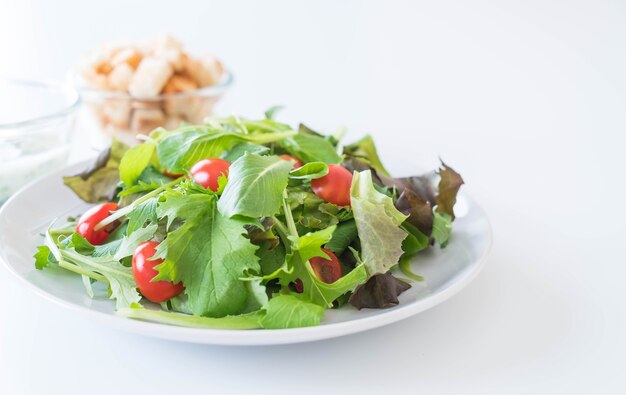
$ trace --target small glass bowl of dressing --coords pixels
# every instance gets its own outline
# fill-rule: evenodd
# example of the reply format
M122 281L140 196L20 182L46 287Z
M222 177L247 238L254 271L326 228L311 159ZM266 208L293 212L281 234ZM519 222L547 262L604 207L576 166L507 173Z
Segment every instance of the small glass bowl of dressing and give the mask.
M0 204L22 186L35 179L65 166L70 153L75 117L80 101L79 95L73 87L65 84L7 79L0 78Z

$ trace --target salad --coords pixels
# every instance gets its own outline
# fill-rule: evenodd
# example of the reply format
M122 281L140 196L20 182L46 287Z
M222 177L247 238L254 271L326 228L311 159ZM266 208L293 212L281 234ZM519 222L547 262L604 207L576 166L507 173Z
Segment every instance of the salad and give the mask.
M185 125L175 130L155 129L142 143L131 148L115 140L86 171L63 180L83 201L98 204L59 228L54 224L45 232L45 242L34 255L37 270L56 265L81 276L87 293L94 298L104 294L115 301L117 314L135 319L192 327L239 329L277 329L319 325L327 308L385 308L399 304L398 296L422 277L412 272L409 263L419 252L432 246L445 248L451 234L456 196L463 182L461 176L443 162L436 171L415 177L393 178L383 166L370 135L354 143L342 145L342 132L325 136L301 124L297 129L274 120L275 109L268 111L265 119L250 120L234 116L208 119L201 125Z

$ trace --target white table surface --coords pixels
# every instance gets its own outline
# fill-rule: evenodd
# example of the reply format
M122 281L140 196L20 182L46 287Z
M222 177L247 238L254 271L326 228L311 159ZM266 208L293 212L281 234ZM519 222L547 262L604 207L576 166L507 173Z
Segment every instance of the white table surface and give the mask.
M134 2L118 1L84 2L0 1L0 74L29 77L60 78L82 52L109 38L146 37L171 30L194 51L208 50L223 58L236 74L236 85L221 108L256 117L273 104L288 105L283 117L290 121L303 120L326 131L345 124L354 138L372 132L390 169L401 170L393 158L407 157L419 167L436 166L438 154L460 171L467 182L466 189L482 203L494 224L495 244L486 269L468 288L446 303L403 322L369 332L328 341L280 347L213 347L156 340L100 327L23 289L4 269L0 269L0 394L82 393L227 394L392 393L558 394L626 394L626 257L626 220L623 207L626 194L626 5L622 2L592 1L547 1L302 2ZM84 141L74 154L75 160L91 152Z

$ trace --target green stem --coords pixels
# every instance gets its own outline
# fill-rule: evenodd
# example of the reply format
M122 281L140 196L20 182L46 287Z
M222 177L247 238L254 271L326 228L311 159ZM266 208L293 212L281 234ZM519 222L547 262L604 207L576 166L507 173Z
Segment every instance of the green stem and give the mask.
M103 276L99 274L92 271L86 270L74 264L68 262L62 259L58 261L59 267L63 268L69 271L86 276L105 283L108 284L108 280Z
M94 228L96 231L101 229L106 226L112 223L116 220L126 215L132 211L136 207L140 204L156 196L164 191L168 188L178 183L186 177L184 176L173 181L163 185L156 189L141 197L134 201L129 205L125 207L114 212L106 218L97 224Z
M236 316L228 316L220 318L203 317L163 311L159 311L142 308L123 308L117 310L117 314L130 318L173 325L196 328L228 329L235 330L256 329L261 328L259 321L263 316L262 311Z
M286 188L283 192L283 209L287 226L289 230L289 234L292 236L297 237L299 236L297 230L293 216L292 212L287 202L287 192Z

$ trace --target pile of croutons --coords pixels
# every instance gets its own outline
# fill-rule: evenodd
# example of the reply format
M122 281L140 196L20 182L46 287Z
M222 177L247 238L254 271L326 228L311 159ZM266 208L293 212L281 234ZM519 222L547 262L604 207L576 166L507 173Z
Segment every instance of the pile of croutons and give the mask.
M198 122L210 113L217 97L198 91L197 95L192 94L199 89L216 85L222 81L225 73L222 64L212 56L193 57L183 50L182 44L170 36L166 35L144 43L108 44L86 57L81 63L78 70L81 79L79 86L90 88L82 90L83 98L95 111L103 128L121 131L146 133L158 126L175 127L182 122Z

